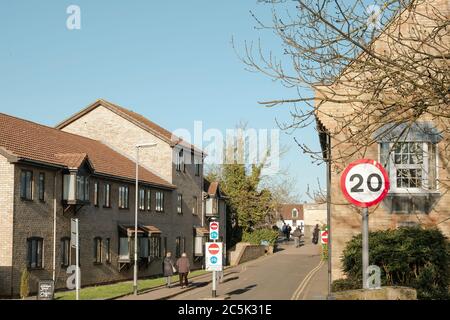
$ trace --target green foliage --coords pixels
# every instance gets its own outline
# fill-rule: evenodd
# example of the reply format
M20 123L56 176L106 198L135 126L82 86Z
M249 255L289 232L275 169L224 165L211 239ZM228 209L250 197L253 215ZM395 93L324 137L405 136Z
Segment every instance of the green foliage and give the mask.
M251 170L248 172L243 164L225 164L223 170L223 174L222 189L228 197L228 205L230 210L235 214L235 218L238 226L242 228L244 232L249 232L255 227L264 222L267 216L273 212L274 208L270 191L264 189L259 191L262 165L258 166L252 166Z
M328 260L328 245L324 244L323 246L322 244L322 260Z
M380 266L382 274L381 279L384 286L404 286L416 288L419 299L449 299L450 268L449 270L450 257L448 239L437 229L425 229L418 227L406 227L393 230L386 230L369 233L369 264ZM358 235L348 242L342 258L344 270L350 282L362 283L362 237Z
M21 273L20 288L20 296L23 300L24 299L29 296L29 273L27 269L25 268L24 268Z
M277 239L279 234L279 232L275 230L271 229L258 229L251 232L246 232L243 234L242 241L244 242L248 242L252 244L257 244L257 245L261 244L261 241L268 241L271 246L275 245Z
M333 281L332 286L332 291L335 292L352 290L361 289L362 287L362 281L352 278L348 278L346 279L341 279Z

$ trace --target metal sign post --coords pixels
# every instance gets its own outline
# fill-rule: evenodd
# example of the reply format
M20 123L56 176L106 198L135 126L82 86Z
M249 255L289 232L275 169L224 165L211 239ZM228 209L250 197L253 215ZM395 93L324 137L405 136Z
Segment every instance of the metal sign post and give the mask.
M217 221L214 221L210 222L210 240L211 240L215 243L219 237L219 224ZM215 270L214 269L212 276L213 277L212 282L212 297L215 298L216 298L217 294L216 295L216 290L217 282L216 284L217 279L217 275Z
M362 259L363 281L363 289L368 289L367 279L368 279L369 256L369 226L368 221L369 219L368 208L363 208L362 211Z
M217 284L217 271L222 271L223 265L223 261L222 257L223 253L223 243L213 241L215 242L210 242L206 243L206 253L205 257L206 261L206 271L212 271L212 297L214 298L218 295L216 294Z
M76 249L75 250L75 257L76 262L75 271L75 282L76 296L76 300L79 300L80 281L79 258L79 219L71 219L71 246Z
M79 263L79 221L80 220L76 219L76 300L79 300L80 280Z
M368 208L381 202L387 195L389 191L390 185L388 174L381 164L376 161L368 159L361 159L350 164L344 171L341 177L341 190L348 201L357 206L362 208L362 262L363 284L363 289L368 289L369 253L369 215Z

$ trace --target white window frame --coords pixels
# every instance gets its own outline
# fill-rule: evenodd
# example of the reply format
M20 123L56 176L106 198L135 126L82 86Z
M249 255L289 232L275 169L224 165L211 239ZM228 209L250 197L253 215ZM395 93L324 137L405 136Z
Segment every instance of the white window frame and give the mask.
M293 208L291 212L292 217L293 219L297 219L298 217L299 212L298 211L296 208ZM296 215L294 217L294 213L295 211Z
M422 187L418 188L409 188L397 187L397 169L417 169L417 165L395 165L395 150L393 149L394 143L389 143L389 177L391 186L390 187L390 193L397 193L420 194L428 193L431 192L427 189L429 185L429 179L428 175L429 169L429 151L428 153L429 142L424 142L418 141L414 143L422 143L423 155L423 162L420 166L422 170ZM436 144L436 177L437 179L438 166L437 161L438 157L437 146ZM381 161L381 144L378 145L379 153L379 161ZM407 142L397 142L397 144L412 142L415 141L409 141Z

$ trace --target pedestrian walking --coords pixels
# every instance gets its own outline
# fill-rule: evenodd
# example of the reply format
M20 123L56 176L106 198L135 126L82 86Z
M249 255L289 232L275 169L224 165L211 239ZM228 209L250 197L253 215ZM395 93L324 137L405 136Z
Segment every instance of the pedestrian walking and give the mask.
M290 241L290 238L292 229L290 225L288 223L287 227L287 231L286 229L287 233L287 241Z
M283 223L282 230L283 235L285 239L286 241L287 239L287 227L286 223Z
M313 244L317 244L318 243L319 233L319 226L317 223L316 225L313 232L313 241L312 239Z
M301 228L298 226L294 231L292 235L293 235L295 244L295 246L297 249L300 245L300 240L302 235Z
M177 260L176 265L179 275L180 285L182 289L186 287L188 287L188 275L190 271L190 263L186 253L183 253L181 257Z
M166 276L166 287L170 288L171 286L171 279L174 274L176 271L174 264L174 261L173 261L171 252L167 252L166 255L166 256L163 261L163 274L165 278Z

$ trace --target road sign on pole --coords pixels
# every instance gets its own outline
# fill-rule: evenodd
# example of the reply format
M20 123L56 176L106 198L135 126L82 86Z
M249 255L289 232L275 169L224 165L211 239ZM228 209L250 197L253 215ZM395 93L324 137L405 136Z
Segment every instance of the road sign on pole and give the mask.
M223 254L223 244L220 242L209 242L205 244L206 248L205 252L206 252L205 258L206 260L206 271L213 271L213 279L212 297L215 298L216 296L216 272L219 271L219 272L223 270L223 264L222 260Z
M214 240L214 241L219 239L219 223L215 221L211 222L210 223L210 240Z
M322 231L321 234L321 243L324 244L328 244L328 231L324 230L326 231Z
M366 159L361 159L350 164L344 171L341 177L341 189L344 195L349 202L357 206L362 207L362 240L363 288L368 290L367 282L369 269L369 250L368 235L369 231L368 220L368 208L381 202L388 194L390 186L389 178L387 173L380 163L374 160Z

